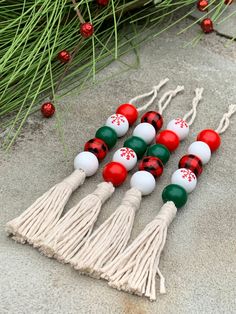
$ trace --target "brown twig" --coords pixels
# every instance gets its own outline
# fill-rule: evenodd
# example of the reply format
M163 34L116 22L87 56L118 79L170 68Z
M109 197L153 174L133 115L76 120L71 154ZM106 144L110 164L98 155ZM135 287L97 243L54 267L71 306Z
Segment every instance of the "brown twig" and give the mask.
M85 23L85 21L78 7L77 6L76 0L72 0L73 5L77 15L79 19L81 24Z

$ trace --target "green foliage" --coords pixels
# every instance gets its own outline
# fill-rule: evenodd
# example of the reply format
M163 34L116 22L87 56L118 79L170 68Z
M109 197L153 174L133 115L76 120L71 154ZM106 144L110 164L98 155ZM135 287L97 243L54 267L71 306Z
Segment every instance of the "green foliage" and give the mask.
M67 0L0 0L0 47L1 51L0 68L1 81L0 92L0 116L1 120L0 131L3 135L3 145L7 150L16 139L29 114L39 109L42 101L48 97L55 103L58 91L62 89L69 93L72 88L86 89L91 78L96 83L96 73L116 59L124 63L119 57L131 50L135 52L138 60L136 47L156 35L152 31L164 18L172 17L174 13L193 4L196 0L165 0L154 7L150 0L135 0L131 1L119 0L110 0L107 7L99 7L94 0L78 0L77 4L85 20L93 23L95 30L94 36L83 41L79 32L80 23L71 1ZM75 53L69 68L59 63L56 57L59 51L65 49ZM159 33L172 26L191 12L187 11L181 17L158 32ZM216 6L216 18L223 11ZM71 84L75 77L77 84Z

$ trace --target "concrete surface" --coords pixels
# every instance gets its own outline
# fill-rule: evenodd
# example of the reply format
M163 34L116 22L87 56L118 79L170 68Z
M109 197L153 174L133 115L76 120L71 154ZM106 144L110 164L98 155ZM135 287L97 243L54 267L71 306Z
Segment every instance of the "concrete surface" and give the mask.
M156 214L162 204L160 194L162 190L170 181L170 175L177 166L177 162L202 128L217 126L220 119L230 103L236 102L236 69L235 46L224 49L226 41L215 34L203 37L198 46L185 48L185 44L193 38L198 30L198 25L180 37L176 37L176 31L190 22L186 21L174 31L169 31L140 49L141 65L139 69L130 71L85 91L78 97L76 91L59 101L63 108L64 135L68 150L67 158L63 153L63 148L55 126L55 119L45 120L38 114L32 117L10 155L1 154L0 165L0 314L11 313L26 314L30 313L97 314L159 314L236 313L236 264L235 260L236 234L235 182L236 166L235 149L236 115L232 120L229 130L222 137L222 147L212 158L199 180L198 188L192 193L186 206L180 210L177 217L169 229L168 240L161 261L161 269L166 278L167 295L158 296L157 302L151 303L145 299L114 290L108 287L106 283L80 275L70 268L42 256L29 246L17 244L6 237L4 230L5 223L19 214L39 196L55 183L60 181L71 172L74 157L79 149L82 149L84 141L94 136L94 131L103 124L107 116L120 104L145 91L165 77L171 78L167 89L172 88L179 84L185 84L186 90L184 94L176 98L165 115L165 121L182 115L188 110L196 87L205 86L204 99L199 108L199 113L189 138L172 157L166 168L164 175L158 182L156 192L144 199L136 218L132 237L134 238ZM97 175L87 180L85 185L76 192L68 203L67 210L89 192L93 190L101 178L101 169ZM117 190L114 196L104 207L99 218L97 227L112 213L129 184L129 179L126 184ZM114 63L101 73L97 79L102 79L123 67L118 63ZM131 63L134 57L131 53L124 59ZM123 145L121 139L117 147Z

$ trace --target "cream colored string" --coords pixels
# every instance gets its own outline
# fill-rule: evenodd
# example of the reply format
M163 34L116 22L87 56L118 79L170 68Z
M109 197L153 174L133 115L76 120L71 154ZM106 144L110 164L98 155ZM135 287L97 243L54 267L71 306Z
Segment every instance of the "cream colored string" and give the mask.
M149 92L145 93L141 95L139 95L133 98L128 102L131 104L133 104L137 101L149 96L153 95L152 97L144 106L137 108L138 112L144 111L145 110L153 103L157 96L157 94L160 90L169 80L170 79L166 78L162 80L161 80L159 84L158 85L153 87L153 89Z
M176 86L178 87L174 90L169 91L163 94L163 95L159 101L158 104L159 109L158 109L160 114L162 114L167 107L171 101L173 97L174 97L180 92L184 90L184 86Z
M183 118L183 120L185 120L188 124L189 126L192 125L196 117L197 113L197 107L200 102L202 98L202 96L204 89L202 88L196 88L195 92L195 96L192 102L192 108L188 113L187 112ZM191 119L187 122L188 117L189 118Z
M226 131L230 124L230 120L229 120L232 115L236 112L236 105L234 104L233 104L229 105L229 107L228 112L224 114L220 122L218 127L215 131L220 134L224 133Z

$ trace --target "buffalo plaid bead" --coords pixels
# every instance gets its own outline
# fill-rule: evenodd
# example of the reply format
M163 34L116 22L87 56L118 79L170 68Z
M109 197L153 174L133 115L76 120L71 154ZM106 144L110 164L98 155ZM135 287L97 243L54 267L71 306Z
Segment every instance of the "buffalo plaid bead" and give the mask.
M141 121L141 122L145 122L151 124L155 129L157 133L162 127L163 123L163 119L161 114L157 112L153 111L148 111L142 116Z
M178 167L180 168L184 168L189 169L198 177L202 172L203 168L201 160L196 156L191 154L187 155L185 155L180 159Z
M149 172L150 173L156 178L162 175L163 171L163 164L159 158L152 156L145 156L141 161L139 165L139 169L140 171L144 170Z

